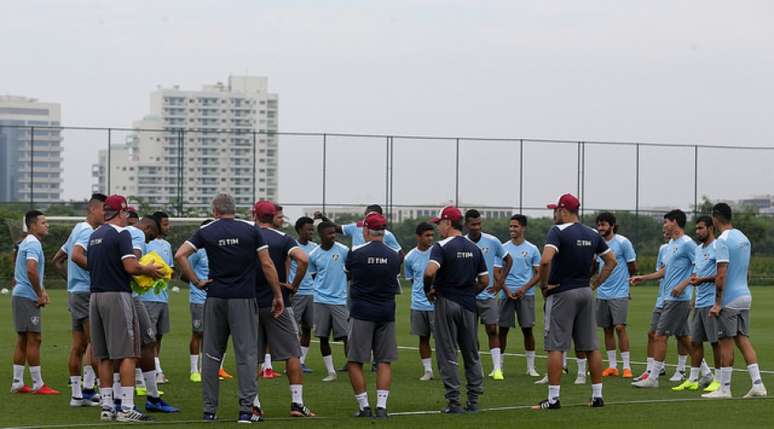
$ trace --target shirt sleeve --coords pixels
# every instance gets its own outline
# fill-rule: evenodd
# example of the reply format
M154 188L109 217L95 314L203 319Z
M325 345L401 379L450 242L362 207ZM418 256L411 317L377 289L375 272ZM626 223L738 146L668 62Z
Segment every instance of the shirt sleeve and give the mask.
M195 251L204 248L204 241L202 235L201 229L197 229L193 234L191 237L187 242L188 243L192 246L193 246Z
M174 254L172 250L171 244L167 242L166 244L167 252L167 263L171 268L175 268L174 261Z
M559 233L559 229L554 225L549 231L547 235L545 246L553 248L559 253L560 240Z
M632 241L626 240L624 248L624 255L623 255L627 263L633 262L636 261L636 253L631 242Z
M128 230L124 230L119 233L118 238L118 244L121 257L122 260L128 258L137 258L133 251L132 240L131 236Z
M295 248L299 248L299 245L295 239L286 236L285 248L284 249L286 255L289 255L291 251Z
M541 260L541 256L537 248L532 248L532 258L531 262L533 267L539 267L540 265Z
M268 243L267 245L262 234L258 227L257 226L253 228L253 230L255 235L256 245L256 251L260 251L266 249L268 249Z
M357 226L354 222L349 224L344 225L340 228L342 229L342 234L345 236L353 236L353 233L356 228L357 230Z
M406 280L413 281L414 277L413 266L412 259L413 261L413 255L410 255L405 259L404 264L404 276Z
M71 252L75 246L81 246L84 250L88 249L88 244L90 237L93 231L85 228L78 232L80 233L74 238L71 246L68 247Z
M354 262L354 253L352 252L348 252L346 256L344 267L344 271L348 273L350 272L352 265Z
M35 261L39 263L41 262L36 250L32 245L28 245L25 243L20 246L18 252L18 257L24 260L31 260Z
M478 256L479 254L479 259L477 268L478 274L477 272L477 277L480 277L484 275L488 275L488 269L486 265L485 259L479 249ZM491 283L491 278L490 281Z
M144 246L144 238L145 240L144 234L130 234L133 248L134 249L142 251ZM160 255L163 257L166 255ZM169 264L168 260L167 263Z
M442 249L440 245L436 243L432 247L428 263L432 263L436 264L439 268L443 266L444 261L444 257Z
M596 238L597 244L596 242L595 253L598 255L603 255L606 253L610 251L610 249L604 239L602 239L600 235Z
M696 251L698 247L692 239L686 246L687 247L686 252L691 262L691 264L695 266L696 260Z
M715 241L716 245L716 263L727 263L730 261L729 256L729 250L726 241L719 239Z
M397 252L400 252L402 249L397 239L393 233L390 232L385 234L385 238L384 241L385 245L386 245Z
M313 250L308 256L308 263L307 274L311 275L316 273L317 271L316 262L316 257Z

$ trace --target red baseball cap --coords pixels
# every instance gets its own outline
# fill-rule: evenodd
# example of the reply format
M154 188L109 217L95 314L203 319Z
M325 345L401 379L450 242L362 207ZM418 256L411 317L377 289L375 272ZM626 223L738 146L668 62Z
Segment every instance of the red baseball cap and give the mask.
M106 212L105 220L110 220L120 213L123 209L124 211L128 210L128 206L125 197L115 194L108 197L103 204L104 211Z
M433 217L430 221L436 224L443 220L447 219L453 221L458 221L462 220L462 212L457 208L453 206L446 206L439 212L438 216Z
M385 220L384 216L376 212L369 212L363 221L363 225L370 230L382 230L386 229L387 225L386 218Z
M552 209L565 208L571 211L576 211L580 208L580 203L578 199L573 195L568 192L560 197L558 203L554 204L548 204L546 208Z
M268 216L273 216L277 213L276 206L272 201L266 200L261 200L256 202L253 209L254 213L256 217L260 218Z

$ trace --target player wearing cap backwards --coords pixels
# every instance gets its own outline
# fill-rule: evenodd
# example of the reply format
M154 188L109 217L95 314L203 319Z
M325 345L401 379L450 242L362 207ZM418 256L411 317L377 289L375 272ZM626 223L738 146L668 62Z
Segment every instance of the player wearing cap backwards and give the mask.
M40 395L53 395L61 393L47 386L44 382L41 374L40 349L42 338L41 308L50 302L44 286L44 274L45 260L41 240L48 234L49 226L44 214L36 209L26 212L24 219L28 234L20 244L15 259L15 284L12 294L12 312L17 335L13 361L13 379L11 389L12 393L32 393ZM25 362L28 366L34 384L31 389L23 383L23 374Z
M374 212L367 215L363 223L363 234L367 243L354 247L347 257L345 268L351 282L350 289L351 305L347 355L350 380L359 408L356 417L371 417L372 413L369 403L362 363L370 361L372 356L377 365L376 385L377 389L376 418L388 418L387 404L392 378L391 362L398 359L395 325L395 295L399 293L398 278L400 273L401 259L397 252L383 243L386 227L386 221L382 215Z
M614 256L601 236L592 229L581 224L578 217L579 201L572 194L563 194L557 203L546 206L554 211L554 220L556 224L548 233L540 265L541 288L545 297L545 335L544 346L548 354L548 398L538 403L533 409L560 409L560 380L562 369L562 352L569 350L570 340L574 342L576 351L583 352L587 357L592 379L592 397L589 407L604 407L602 395L602 360L599 352L594 315L594 305L592 288L596 288L607 279L617 264ZM596 256L603 257L604 265L590 288L589 286Z
M406 255L404 262L405 279L412 282L411 311L411 334L419 337L419 352L424 371L420 381L428 381L433 378L432 359L432 351L430 345L430 338L434 328L434 304L429 302L424 291L424 273L428 263L434 239L434 228L430 223L420 222L415 229L417 246Z
M441 413L456 414L468 412L477 412L479 396L483 394L483 374L478 351L476 316L476 296L489 285L489 277L487 267L481 251L473 242L462 236L462 214L457 207L445 207L431 222L438 224L438 232L442 239L433 245L424 276L424 289L429 301L435 302L435 333L437 362L445 388L445 397L449 404ZM460 351L464 362L467 384L467 403L464 409L460 401L460 384L457 372L457 347Z
M161 275L159 267L152 264L142 266L133 250L130 233L126 230L128 213L125 197L113 194L104 203L105 221L90 237L87 252L87 268L91 275L91 291L90 310L91 340L95 359L99 359L99 369L101 404L101 419L107 421L114 419L123 422L142 422L150 419L134 408L134 383L136 362L140 355L141 337L137 313L132 300L130 283L132 275L147 275L158 279ZM120 375L120 388L115 391L110 386L113 370L113 361L119 361ZM117 411L114 407L114 395L120 397L121 405Z
M260 378L269 379L278 378L282 376L282 374L274 370L272 364L272 356L269 349L267 348L263 357L264 361L259 372ZM273 228L279 231L283 228L285 220L282 206L274 203L275 209L275 213L271 223ZM286 299L285 303L287 307L293 304Z
M258 306L256 321L258 328L258 357L269 351L272 360L286 361L286 371L290 385L291 397L290 417L312 417L316 415L303 402L303 372L299 359L301 354L297 326L290 302L290 294L297 290L307 270L308 260L307 256L300 248L294 239L273 228L275 216L277 212L275 204L271 201L264 200L254 203L254 220L268 246L270 256L274 265L278 270L278 278L281 289L283 301L289 303L281 314L272 314L272 306L274 298L273 291L265 277L259 271L256 277L256 299ZM297 264L296 276L291 284L286 283L286 269L290 259ZM256 394L253 404L253 414L263 417L259 395Z
M628 313L629 289L629 276L637 273L636 256L632 243L624 236L616 233L617 229L616 217L612 213L602 212L597 216L596 221L597 230L604 239L616 258L617 266L605 282L601 283L597 289L596 310L597 325L604 329L605 343L609 365L602 373L602 377L616 377L620 375L628 379L633 377L630 362L629 338L626 329ZM618 335L618 343L621 353L623 372L619 372L617 365L615 333ZM600 265L603 260L599 259Z
M300 330L300 337L301 355L300 360L302 368L305 372L312 372L305 364L306 357L308 353L311 339L311 330L314 325L314 280L308 270L303 277L298 289L291 297L291 302L296 322ZM314 234L314 223L312 218L306 217L300 217L295 224L295 229L298 236L297 242L300 249L308 256L318 245L312 241ZM288 281L293 283L297 275L297 264L292 259L288 271Z
M178 249L175 258L183 276L199 288L206 288L207 294L204 310L204 359L202 365L203 405L203 421L215 421L219 398L218 370L231 335L237 369L239 409L238 423L249 423L261 421L261 416L253 413L252 404L257 392L255 377L257 362L257 327L254 321L258 310L255 299L256 291L257 257L260 262L260 268L272 290L273 300L273 315L278 316L285 312L277 274L266 244L259 229L250 222L236 219L234 198L227 194L220 194L213 200L212 210L215 221L201 227ZM200 248L205 249L209 260L209 279L197 277L187 259Z
M92 365L93 358L89 341L90 334L89 315L90 285L90 275L84 268L75 262L73 256L77 253L84 256L91 233L104 222L103 204L107 197L103 194L95 193L91 197L87 205L87 215L85 221L76 224L65 243L54 256L54 263L67 276L68 308L71 314L72 330L72 343L68 363L70 377L71 395L70 406L100 406L95 388L96 374ZM83 386L81 386L81 366L83 362Z
M352 246L357 246L365 243L365 238L362 231L363 221L359 221L343 225L336 225L335 223L336 232L342 234L342 235L351 237L352 242ZM396 251L402 256L403 254L401 247L394 234L388 230L385 230L384 244ZM377 204L373 204L366 207L364 215L374 212L384 215L382 207ZM321 212L316 212L313 218L329 221Z

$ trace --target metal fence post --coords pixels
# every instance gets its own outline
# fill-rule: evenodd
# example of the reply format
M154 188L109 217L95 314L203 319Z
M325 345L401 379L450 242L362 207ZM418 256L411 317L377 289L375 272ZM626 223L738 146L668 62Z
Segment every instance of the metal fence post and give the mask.
M524 167L523 157L524 153L523 148L524 150L524 142L521 138L519 146L519 160L520 164L519 171L519 213L521 214L523 211L523 181L524 175L523 171Z
M34 147L34 138L35 128L33 125L30 129L30 152L29 156L30 170L30 184L29 188L30 210L34 209Z
M640 144L636 144L635 149L635 242L638 247L639 245L640 227L639 214L640 192Z
M459 189L460 175L460 139L456 137L456 149L455 172L455 207L459 207L460 193Z
M105 191L107 195L110 195L110 183L111 161L112 129L108 127L107 142L107 159L105 177Z
M326 211L326 186L327 164L327 134L324 133L323 136L322 173L322 211L324 215Z
M252 168L253 172L252 177L252 191L253 199L252 197L253 202L257 201L256 184L256 173L257 175L256 166L256 153L257 145L256 132L254 129L252 132Z
M698 200L698 145L695 145L694 148L694 211L693 209L694 221L699 213Z

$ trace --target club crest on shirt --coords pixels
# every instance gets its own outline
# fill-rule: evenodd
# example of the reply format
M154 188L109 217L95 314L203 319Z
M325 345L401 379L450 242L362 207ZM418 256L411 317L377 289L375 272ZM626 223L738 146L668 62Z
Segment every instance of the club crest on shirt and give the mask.
M528 256L528 252L526 251L522 251L521 254L522 257L527 258Z
M482 254L486 255L488 253L489 249L488 247L480 247L480 249L482 253Z
M340 255L338 254L333 254L331 257L332 260L338 262L340 258Z

